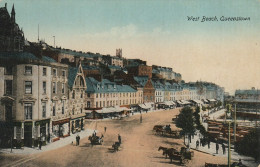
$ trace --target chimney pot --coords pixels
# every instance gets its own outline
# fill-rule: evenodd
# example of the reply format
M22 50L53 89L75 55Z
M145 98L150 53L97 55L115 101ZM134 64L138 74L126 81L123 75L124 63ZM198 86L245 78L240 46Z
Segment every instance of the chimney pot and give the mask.
M7 3L5 3L5 7L7 10Z

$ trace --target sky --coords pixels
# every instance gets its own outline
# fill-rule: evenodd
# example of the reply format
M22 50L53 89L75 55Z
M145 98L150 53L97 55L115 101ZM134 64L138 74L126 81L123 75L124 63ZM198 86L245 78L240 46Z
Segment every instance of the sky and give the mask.
M16 13L16 21L23 30L26 38L30 41L37 41L38 35L38 23L40 28L40 39L44 39L49 45L54 45L54 35L56 46L81 51L114 55L117 48L122 48L123 52L123 57L130 58L139 58L147 61L148 65L156 65L172 67L175 72L181 73L183 78L186 82L199 80L204 81L213 82L225 88L226 91L232 94L237 89L243 89L260 88L260 0L177 0L154 0L150 1L146 0L120 0L93 1L89 0L0 0L0 7L3 7L7 1L8 12L11 12L12 5L14 4ZM231 17L250 17L250 21L220 21L220 16ZM202 16L209 17L217 17L218 21L201 22ZM188 21L188 16L199 17L199 21Z

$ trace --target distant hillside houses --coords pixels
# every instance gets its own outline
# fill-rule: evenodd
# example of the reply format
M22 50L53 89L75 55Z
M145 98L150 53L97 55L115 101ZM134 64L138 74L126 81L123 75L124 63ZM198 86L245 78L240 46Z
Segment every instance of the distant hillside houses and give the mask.
M40 140L44 145L50 142L54 142L84 129L86 119L108 118L121 117L134 112L141 112L158 109L160 105L163 108L181 106L204 103L214 103L218 100L223 102L224 90L225 89L213 83L199 81L186 83L182 79L181 74L174 72L172 68L157 66L148 66L146 61L139 59L128 59L123 57L122 49L116 49L116 56L104 55L98 53L84 52L61 48L54 48L43 41L31 42L25 39L22 32L19 28L15 21L15 17L14 6L10 17L5 6L0 9L0 18L5 20L5 24L16 27L15 36L9 34L6 28L0 27L0 87L0 130L0 146L10 146L9 138L12 138L16 147L28 146L29 147L37 146ZM11 39L11 44L1 42L6 39Z

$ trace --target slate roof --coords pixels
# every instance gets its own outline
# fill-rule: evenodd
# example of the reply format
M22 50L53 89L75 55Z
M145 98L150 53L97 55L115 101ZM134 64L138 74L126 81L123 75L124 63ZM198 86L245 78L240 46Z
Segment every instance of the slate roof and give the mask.
M251 89L252 90L237 90L235 91L235 95L241 94L242 96L242 94L245 95L260 95L260 90L256 89L255 90Z
M87 90L85 91L88 93L101 93L124 92L135 92L137 91L130 86L128 85L118 85L114 82L109 81L108 79L104 79L100 82L95 79L92 77L86 77Z
M74 67L69 67L68 72L68 85L71 89L73 86L74 82L77 75L78 68Z
M148 76L135 76L134 79L135 81L143 87L144 87L148 80Z
M14 59L18 61L25 60L37 60L41 61L39 60L46 62L56 62L55 60L51 58L46 56L42 56L42 58L39 58L34 55L34 54L27 52L0 52L0 59L6 59L6 60L10 59Z

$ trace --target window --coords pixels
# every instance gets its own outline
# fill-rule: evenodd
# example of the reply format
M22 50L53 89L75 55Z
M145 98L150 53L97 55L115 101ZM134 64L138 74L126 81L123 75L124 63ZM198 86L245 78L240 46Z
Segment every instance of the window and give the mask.
M46 116L46 102L43 102L42 105L42 118L45 118Z
M87 108L90 108L90 101L87 101Z
M31 75L32 73L32 66L25 66L25 74Z
M46 94L46 81L43 81L43 93Z
M56 114L56 103L54 101L53 106L53 116L57 115Z
M87 93L87 96L90 97L90 93Z
M81 92L81 98L83 98L83 89Z
M25 81L25 94L32 94L32 81Z
M96 98L98 98L98 94L96 94Z
M5 69L5 75L12 75L12 66L6 66Z
M96 102L96 107L98 107L98 102Z
M64 114L65 106L64 100L62 100L62 114Z
M66 84L62 83L62 94L66 93L65 92L65 85Z
M55 69L53 69L53 76L57 76L57 70Z
M44 66L43 71L43 76L46 76L47 74L47 70Z
M103 101L103 107L105 107L105 101Z
M53 92L55 95L56 91L56 82L53 82Z
M75 90L73 90L72 95L72 99L75 99Z
M100 101L100 107L102 107L102 101Z
M32 103L25 103L24 105L25 119L32 119Z
M81 105L81 109L80 110L82 114L83 112L83 105Z
M72 114L73 116L75 112L74 106L73 105Z
M63 69L62 74L62 76L65 77L66 75L66 73Z
M12 80L5 80L5 94L8 95L12 95Z

